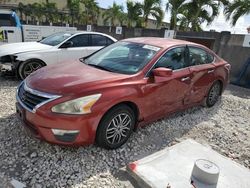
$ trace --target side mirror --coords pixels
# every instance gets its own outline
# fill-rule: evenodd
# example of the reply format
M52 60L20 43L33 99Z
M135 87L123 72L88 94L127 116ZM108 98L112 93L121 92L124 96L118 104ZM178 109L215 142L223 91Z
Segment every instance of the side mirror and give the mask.
M67 41L61 45L60 48L69 48L73 46L73 42L71 41Z
M160 67L161 68L157 68L153 70L153 75L157 77L167 77L172 75L173 71L173 70L168 68Z

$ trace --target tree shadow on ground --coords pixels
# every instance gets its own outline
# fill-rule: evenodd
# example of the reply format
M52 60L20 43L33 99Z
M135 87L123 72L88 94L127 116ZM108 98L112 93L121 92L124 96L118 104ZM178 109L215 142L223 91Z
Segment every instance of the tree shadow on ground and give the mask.
M228 94L236 96L242 98L250 99L250 89L245 88L235 85L230 84L230 86L229 84L224 94L228 95Z

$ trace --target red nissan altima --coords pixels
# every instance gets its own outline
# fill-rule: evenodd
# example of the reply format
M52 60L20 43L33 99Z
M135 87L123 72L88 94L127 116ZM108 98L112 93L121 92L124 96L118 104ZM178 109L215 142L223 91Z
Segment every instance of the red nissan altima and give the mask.
M17 88L17 113L26 127L38 138L43 139L50 143L68 145L86 145L95 143L102 147L110 149L117 148L126 142L135 128L166 116L173 112L182 110L193 106L202 104L210 107L215 104L228 82L230 65L210 50L203 46L185 41L159 38L134 38L122 40L101 50L90 56L75 62L66 62L62 64L45 67L32 74Z

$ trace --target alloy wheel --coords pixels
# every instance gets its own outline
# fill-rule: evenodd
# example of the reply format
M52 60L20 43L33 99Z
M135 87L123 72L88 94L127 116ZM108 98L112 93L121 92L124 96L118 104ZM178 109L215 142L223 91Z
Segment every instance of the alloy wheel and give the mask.
M208 102L210 106L214 105L217 101L220 95L220 92L221 88L219 83L215 83L217 84L214 84L210 90L208 97Z
M31 62L27 64L26 64L23 71L23 76L24 74L25 78L31 74L33 72L41 68L43 66L38 62Z
M111 120L106 130L106 138L108 143L114 145L114 144L118 144L120 143L129 136L129 131L130 133L132 121L130 116L128 114L124 113L120 113L112 119Z

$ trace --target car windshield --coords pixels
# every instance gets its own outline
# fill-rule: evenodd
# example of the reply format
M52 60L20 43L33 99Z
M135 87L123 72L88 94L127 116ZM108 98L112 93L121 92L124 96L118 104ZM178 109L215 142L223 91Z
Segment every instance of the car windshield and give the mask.
M52 35L51 35L41 40L40 43L52 46L55 46L61 43L73 35L69 33L57 33Z
M85 60L85 63L91 66L105 70L125 74L134 74L141 70L155 55L160 49L160 48L155 46L144 44L128 42L117 42L99 51L91 56Z

